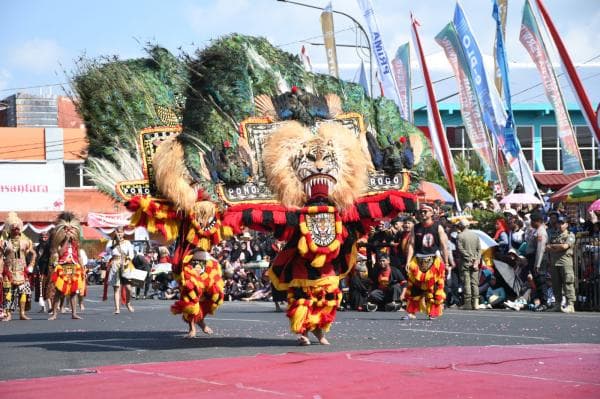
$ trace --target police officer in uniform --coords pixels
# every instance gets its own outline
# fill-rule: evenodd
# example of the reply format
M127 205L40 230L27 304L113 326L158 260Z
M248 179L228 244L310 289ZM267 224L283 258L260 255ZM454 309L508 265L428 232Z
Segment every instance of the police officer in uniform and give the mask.
M573 233L568 230L569 225L567 219L564 215L560 215L557 220L559 228L550 230L549 241L546 247L546 251L548 258L548 262L552 279L552 285L554 294L556 299L556 303L551 311L561 311L565 313L574 313L574 304L576 299L574 283L574 267L573 250L575 242L575 237ZM561 304L563 293L566 297L568 302L565 308L561 308Z

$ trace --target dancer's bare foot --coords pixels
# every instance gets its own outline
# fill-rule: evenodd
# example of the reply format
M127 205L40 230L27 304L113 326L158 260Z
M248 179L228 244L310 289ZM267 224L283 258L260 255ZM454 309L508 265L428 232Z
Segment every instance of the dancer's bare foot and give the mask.
M118 309L117 308L114 312L114 314L120 314L120 310Z
M72 319L80 320L82 319L79 315L75 314L72 314Z
M204 333L208 335L212 335L213 334L213 330L203 321L202 321L197 324L201 327L201 328Z
M9 321L13 318L12 317L11 313L6 313L5 317L1 320L4 321Z
M24 314L20 314L20 320L31 320L31 318L30 318Z
M55 313L51 313L51 316L47 319L50 320L56 320L57 316L57 314Z
M196 331L195 322L193 321L189 321L188 323L189 329L188 334L183 337L187 339L188 339L197 337L196 336Z
M83 303L81 304L80 305L80 312L84 312L85 311L85 307Z
M183 337L186 339L191 339L196 338L196 333L195 331L191 331Z
M301 346L309 346L311 343L309 339L306 335L300 335L297 339L298 345Z
M322 329L318 328L313 331L313 333L318 340L321 345L330 345L329 341L325 338L325 334Z
M132 305L130 304L128 304L126 305L128 310L129 310L129 312L133 313L134 311L134 309Z

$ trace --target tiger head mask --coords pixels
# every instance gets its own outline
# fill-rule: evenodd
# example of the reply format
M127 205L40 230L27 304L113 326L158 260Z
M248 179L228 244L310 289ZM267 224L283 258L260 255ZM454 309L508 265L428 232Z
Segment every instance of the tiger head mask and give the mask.
M362 151L360 141L347 129L337 122L324 123L319 126L315 134L308 128L296 122L285 122L267 138L263 152L263 159L268 185L285 206L304 206L307 201L319 198L328 200L341 210L349 206L366 190L369 162Z

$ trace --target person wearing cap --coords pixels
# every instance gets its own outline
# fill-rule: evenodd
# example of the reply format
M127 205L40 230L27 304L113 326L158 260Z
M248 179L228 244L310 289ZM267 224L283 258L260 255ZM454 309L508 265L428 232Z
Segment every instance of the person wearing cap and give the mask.
M576 300L574 284L573 255L573 250L575 242L575 237L573 233L568 230L569 225L566 217L559 214L556 218L556 222L558 229L551 229L549 236L548 243L546 250L550 272L552 277L552 285L556 301L552 311L561 311L567 313L573 313L575 300ZM561 301L563 293L567 299L567 307L561 308Z
M408 302L407 307L408 318L412 319L416 318L415 313L420 310L426 312L431 320L442 315L446 295L444 290L445 280L445 266L448 262L448 252L447 237L443 227L433 220L433 208L426 204L421 204L419 210L419 223L415 225L408 244L407 255L408 262L407 267L407 287L406 298Z
M479 268L481 257L481 244L478 236L468 228L469 222L465 219L460 219L457 224L459 232L457 238L457 245L460 256L460 270L464 285L464 300L463 309L473 310L477 310L479 306Z

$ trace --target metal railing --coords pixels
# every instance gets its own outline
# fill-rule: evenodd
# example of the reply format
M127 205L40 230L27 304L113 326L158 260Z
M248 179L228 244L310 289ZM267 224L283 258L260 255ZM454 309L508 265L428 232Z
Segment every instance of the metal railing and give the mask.
M600 311L600 238L596 237L580 237L576 239L574 260L575 284L577 299L576 309L586 311Z

